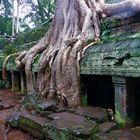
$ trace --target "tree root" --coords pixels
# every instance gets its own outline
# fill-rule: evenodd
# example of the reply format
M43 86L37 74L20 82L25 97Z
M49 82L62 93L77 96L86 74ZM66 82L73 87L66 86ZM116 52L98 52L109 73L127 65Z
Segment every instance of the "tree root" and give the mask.
M17 55L18 56L22 53L18 52L20 53L16 53L8 55L5 59L3 63L2 72L2 76L3 80L6 80L6 66L10 58L15 57L17 57L16 59L16 63L18 63L18 59Z
M22 51L24 52L21 52L17 58L15 60L16 65L17 69L21 69L24 68L24 64L21 63L22 58L23 59L27 52L26 51Z
M79 61L81 57L81 51L84 50L84 46L87 46L87 43L89 39L94 41L99 37L100 33L98 14L95 9L96 5L94 0L57 0L56 3L56 8L53 20L49 30L47 34L32 48L28 51L24 57L20 55L17 62L19 68L25 66L26 79L28 93L34 89L32 71L32 64L35 57L41 52L41 55L38 66L37 89L38 95L42 96L46 96L48 98L57 98L59 103L65 106L70 106L72 107L80 105L80 78L79 65Z

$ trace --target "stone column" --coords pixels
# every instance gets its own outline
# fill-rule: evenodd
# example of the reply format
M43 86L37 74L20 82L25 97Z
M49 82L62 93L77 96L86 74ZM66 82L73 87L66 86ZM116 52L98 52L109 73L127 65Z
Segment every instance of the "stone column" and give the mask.
M23 71L20 72L21 82L20 80L21 84L20 82L21 86L21 93L25 93L26 91L26 84L25 75Z
M10 72L11 72L11 82L12 88L12 92L15 91L19 91L19 82L18 84L19 80L18 82L18 76L16 75L16 71L15 73L12 69Z
M115 119L119 126L124 128L127 127L131 127L133 126L134 118L134 100L133 95L134 97L132 90L131 85L128 79L124 78L126 77L113 76L112 78L113 84L114 82L115 98Z

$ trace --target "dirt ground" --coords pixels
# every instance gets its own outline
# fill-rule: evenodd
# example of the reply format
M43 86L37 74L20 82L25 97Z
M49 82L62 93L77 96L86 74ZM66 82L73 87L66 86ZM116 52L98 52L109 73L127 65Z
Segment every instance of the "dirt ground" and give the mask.
M13 108L19 105L20 104L20 100L22 97L23 96L19 93L14 93L7 90L8 91L4 90L0 90L0 140L33 140L33 138L28 134L20 130L16 129L12 129L10 128L9 132L6 132L5 120L8 115L9 115Z
M11 127L9 131L7 131L7 128L5 124L5 120L9 114L13 111L14 107L18 107L20 103L22 96L20 93L14 93L10 91L6 90L0 90L0 140L36 140L38 139L34 139L32 136L25 132L18 129L12 129ZM104 134L103 136L104 140L140 140L140 126L138 126L133 129L127 130L115 130L109 133Z

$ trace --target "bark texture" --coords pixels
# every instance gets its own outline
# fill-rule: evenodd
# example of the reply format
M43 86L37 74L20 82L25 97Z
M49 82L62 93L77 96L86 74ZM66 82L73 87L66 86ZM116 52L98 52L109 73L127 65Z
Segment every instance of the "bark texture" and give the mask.
M117 18L127 18L132 16L136 14L136 13L140 13L140 1L138 0L124 0L124 1L112 4L107 4L106 5L105 0L97 0L96 7L97 11L102 13L105 16L115 16Z
M81 57L83 51L91 45L87 44L88 40L93 40L91 41L96 42L100 36L99 17L100 12L110 16L112 11L111 6L104 3L104 1L100 0L57 0L55 12L53 20L48 31L44 37L39 41L39 43L34 46L26 53L23 58L23 55L18 57L17 66L19 68L25 68L28 94L34 90L32 70L32 63L34 59L37 54L41 54L41 57L38 66L37 89L38 95L47 97L48 98L57 98L59 102L63 105L74 107L80 105L80 82L79 65L79 61ZM123 2L118 4L123 6ZM113 5L113 8L118 6ZM106 9L110 8L109 11Z

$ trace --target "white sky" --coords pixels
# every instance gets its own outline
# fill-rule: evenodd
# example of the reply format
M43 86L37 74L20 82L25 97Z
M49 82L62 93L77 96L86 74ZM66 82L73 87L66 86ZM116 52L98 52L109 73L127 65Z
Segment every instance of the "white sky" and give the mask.
M26 4L21 4L19 8L19 16L22 20L28 13L29 15L29 13L32 9L30 4L24 3ZM15 1L14 5L15 5L14 15L17 16L17 4L16 0ZM33 24L33 23L30 22L29 24L29 19L26 19L28 20L24 22L27 22L31 29L34 25ZM36 4L37 4L37 1L35 0L32 1ZM21 30L22 30L22 29L21 28Z
M32 9L31 8L30 4L24 3L26 4L21 4L19 9L20 11L19 10L20 14L19 12L21 18L28 14ZM14 12L16 17L17 13L17 1L15 0L15 4L14 2L15 7L15 11ZM37 4L37 0L32 0L34 4Z

